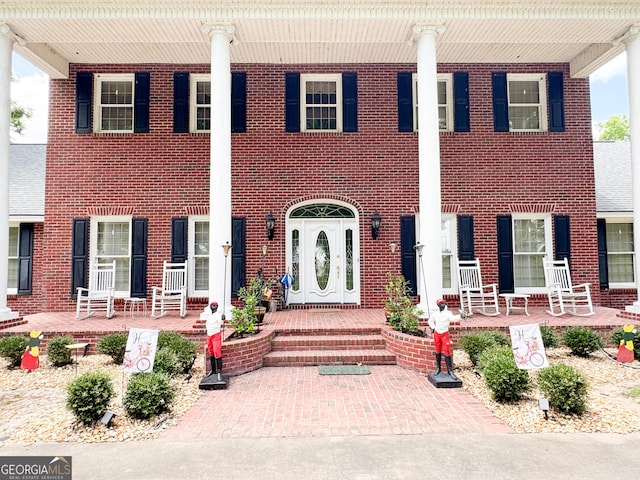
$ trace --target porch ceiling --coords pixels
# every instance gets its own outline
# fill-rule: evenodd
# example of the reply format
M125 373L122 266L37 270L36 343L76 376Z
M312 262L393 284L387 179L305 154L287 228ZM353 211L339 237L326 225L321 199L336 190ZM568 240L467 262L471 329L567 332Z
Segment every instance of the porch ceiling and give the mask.
M416 23L444 25L447 29L437 40L438 63L503 63L570 62L572 76L586 76L625 49L621 39L633 25L640 25L640 2L636 0L492 0L437 0L425 1L403 0L302 0L292 1L262 0L226 0L214 2L190 0L96 0L0 0L0 28L4 22L15 36L15 49L55 78L67 76L69 63L209 63L210 43L202 25L223 22L232 23L236 29L230 56L233 63L415 63L416 50L411 30Z

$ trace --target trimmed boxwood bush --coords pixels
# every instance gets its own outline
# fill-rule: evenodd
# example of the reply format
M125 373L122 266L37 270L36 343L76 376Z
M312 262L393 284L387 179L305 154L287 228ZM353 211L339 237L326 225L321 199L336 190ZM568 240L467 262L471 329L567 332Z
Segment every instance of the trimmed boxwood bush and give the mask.
M556 348L559 344L559 340L558 336L555 331L551 328L546 326L540 326L541 337L543 344L545 348Z
M161 331L158 336L157 350L167 347L175 352L178 358L182 373L188 373L191 369L195 361L197 354L197 349L196 344L177 332L169 331Z
M114 394L111 378L107 373L99 371L85 373L75 378L67 387L67 399L66 404L68 409L72 411L77 419L83 423L88 425L93 423L101 418L107 410L109 404Z
M171 379L183 371L177 355L173 350L167 347L162 347L156 351L153 368L153 372L166 373Z
M112 334L108 334L100 339L96 346L98 352L102 354L110 356L113 360L113 364L122 364L125 353L128 335L121 333L114 333Z
M484 375L486 386L492 393L493 398L497 401L502 403L519 401L523 394L531 388L528 371L519 369L516 365L511 347L496 345L482 352L478 362L479 369Z
M69 336L55 336L47 342L46 349L47 358L52 366L59 367L73 363L72 354L71 350L65 346L75 343L74 337Z
M478 359L482 352L496 345L505 346L509 346L510 344L509 339L502 333L495 331L484 331L480 332L472 333L462 336L460 340L460 346L469 356L470 360L475 367L478 363Z
M543 393L549 400L550 407L563 413L582 415L586 410L586 405L588 390L588 382L585 376L573 367L565 364L556 364L540 371L538 378L538 386Z
M0 356L1 356L9 360L8 368L15 368L20 366L22 357L28 345L29 341L26 337L18 336L8 336L0 339Z
M578 326L567 328L563 335L563 343L570 349L572 354L582 357L588 358L589 354L603 347L603 341L597 333L587 327Z
M612 333L610 337L610 342L617 348L619 348L623 333L622 327L620 327L615 329ZM633 337L634 351L634 357L636 360L640 360L640 329L636 327L636 332Z
M150 372L143 372L132 375L127 387L123 402L125 410L130 417L137 419L147 419L162 412L168 408L175 396L176 392L174 387L170 384L170 380L168 375L164 373Z

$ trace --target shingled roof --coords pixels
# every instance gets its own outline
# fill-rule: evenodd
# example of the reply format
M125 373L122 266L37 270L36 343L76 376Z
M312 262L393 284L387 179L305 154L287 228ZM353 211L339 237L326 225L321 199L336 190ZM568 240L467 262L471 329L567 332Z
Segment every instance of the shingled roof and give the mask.
M9 217L39 217L33 219L42 221L44 214L46 150L46 144L11 144L9 151Z
M596 207L598 212L633 212L633 195L631 169L631 142L594 142L594 156L596 199Z

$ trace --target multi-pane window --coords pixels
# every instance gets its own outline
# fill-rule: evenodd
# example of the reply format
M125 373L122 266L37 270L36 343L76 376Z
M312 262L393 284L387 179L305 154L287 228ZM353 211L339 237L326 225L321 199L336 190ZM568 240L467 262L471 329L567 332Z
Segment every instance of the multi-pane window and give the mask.
M301 75L301 114L303 131L342 131L342 85L341 75Z
M508 100L509 104L508 111L510 127L510 131L547 131L546 92L546 81L544 75L518 74L508 74L507 78L508 82Z
M93 218L91 224L91 242L92 258L99 263L110 263L116 260L116 284L115 288L117 296L129 296L130 285L131 223L130 218L116 217L106 217L102 218Z
M445 293L453 293L455 278L454 273L456 253L456 222L455 217L451 216L449 217L443 216L441 223L442 260L442 288Z
M634 254L633 231L633 223L629 222L611 223L607 220L606 227L607 259L609 284L619 288L624 287L632 287L635 285L634 272Z
M18 267L19 245L19 226L9 226L9 240L8 263L8 283L7 285L8 289L7 293L12 294L17 293L18 281Z
M544 289L545 281L543 265L543 260L552 249L549 244L551 236L550 217L537 217L513 217L513 248L514 270L514 284L516 289L523 289L534 292L538 289Z
M452 101L453 97L452 88L452 76L449 74L439 74L437 77L437 91L438 113L438 122L440 131L453 131L453 108ZM418 131L418 104L419 106L417 75L414 73L413 78L414 126L414 131Z
M94 124L98 126L99 131L106 132L133 132L134 102L134 74L120 74L116 75L96 75L96 85L95 114L96 116Z
M210 250L209 233L209 221L208 217L189 217L189 224L188 232L189 242L189 264L188 269L190 277L188 283L190 296L207 296L209 289L209 254Z
M210 75L198 74L190 75L190 83L191 132L209 132L211 128L211 86Z

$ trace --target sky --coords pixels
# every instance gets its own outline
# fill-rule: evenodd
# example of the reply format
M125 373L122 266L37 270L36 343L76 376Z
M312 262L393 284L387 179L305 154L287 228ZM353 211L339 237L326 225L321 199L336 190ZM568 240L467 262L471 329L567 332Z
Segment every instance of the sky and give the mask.
M17 81L12 82L11 91L12 101L32 110L32 118L26 120L23 135L12 134L12 143L46 143L47 137L48 103L48 76L14 52L13 57L13 74L17 77ZM597 123L606 121L610 116L624 114L628 116L628 91L626 67L626 56L624 52L590 75L590 82L592 113L592 121L594 125L594 136L597 136Z

